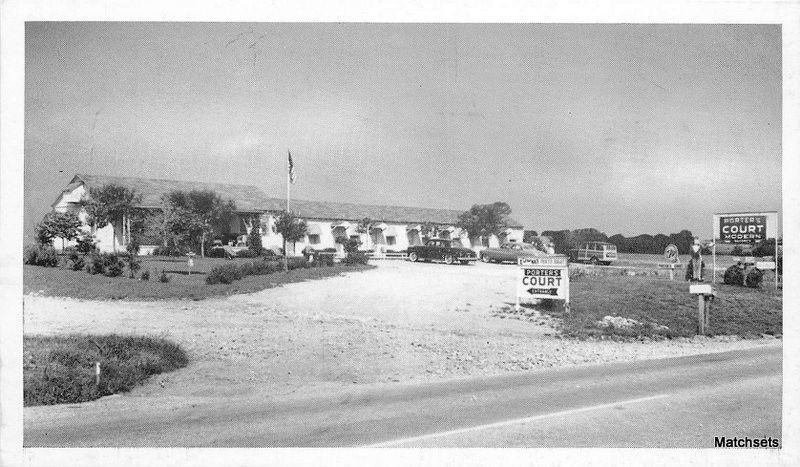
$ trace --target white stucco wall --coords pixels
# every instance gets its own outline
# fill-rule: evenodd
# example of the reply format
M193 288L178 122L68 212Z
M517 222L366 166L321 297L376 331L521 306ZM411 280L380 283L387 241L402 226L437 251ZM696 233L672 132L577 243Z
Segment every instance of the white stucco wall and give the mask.
M91 227L86 224L87 218L86 210L81 207L79 203L86 191L82 184L71 191L62 194L53 206L54 212L65 212L72 211L77 213L79 218L83 224L80 228L81 232L91 233ZM114 228L110 224L102 228L95 229L93 236L97 244L97 248L102 252L113 252L116 244L117 251L124 251L124 245L122 245L121 230L121 226L117 225L117 231L116 240L114 237ZM56 238L53 242L53 246L57 251L61 251L62 247L62 242L60 238ZM73 240L63 242L63 248L75 246L77 242Z

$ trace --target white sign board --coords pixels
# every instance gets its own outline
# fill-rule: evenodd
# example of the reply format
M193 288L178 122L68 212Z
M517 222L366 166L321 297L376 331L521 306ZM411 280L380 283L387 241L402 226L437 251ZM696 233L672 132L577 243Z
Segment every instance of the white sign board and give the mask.
M758 269L767 270L772 270L776 268L776 263L773 261L766 261L762 262L756 262L754 266Z
M569 302L569 276L566 256L560 255L549 255L538 257L526 257L518 259L517 290L517 299L522 302L531 299L555 299Z
M719 243L748 244L755 244L767 239L773 239L777 238L778 232L778 212L752 212L750 213L726 213L714 214L713 218L714 240Z

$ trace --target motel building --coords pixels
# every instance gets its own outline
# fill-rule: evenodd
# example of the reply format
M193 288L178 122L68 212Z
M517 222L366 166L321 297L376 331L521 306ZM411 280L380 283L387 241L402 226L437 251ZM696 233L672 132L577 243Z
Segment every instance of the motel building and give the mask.
M318 250L334 248L339 256L343 256L343 247L336 239L356 238L361 241L361 249L374 251L377 257L423 243L421 228L426 222L434 225L437 232L432 237L459 240L463 246L479 251L487 247L497 247L501 242L522 242L524 230L522 225L512 220L501 239L493 236L482 246L480 239L470 239L466 233L455 226L458 216L464 211L427 208L357 204L293 199L290 203L290 211L307 222L307 231L303 240L286 246L290 255L300 255L305 248ZM172 191L210 190L216 192L224 201L231 200L236 204L236 212L227 232L215 232L216 237L241 242L252 232L255 222L259 222L263 247L276 250L283 247L282 236L275 231L275 219L286 207L285 199L268 197L262 190L255 186L96 175L76 174L51 206L57 212L75 211L84 224L83 231L92 232L100 252L123 251L130 240L130 223L126 218L116 224L99 228L87 225L87 216L79 201L92 189L113 183L133 190L141 199L136 207L146 211L157 212L161 210L162 198ZM372 220L372 227L369 233L358 233L357 226L364 217ZM150 254L159 244L144 242L140 247L140 254ZM61 241L54 241L54 247L61 248ZM72 246L76 242L66 242L64 246Z

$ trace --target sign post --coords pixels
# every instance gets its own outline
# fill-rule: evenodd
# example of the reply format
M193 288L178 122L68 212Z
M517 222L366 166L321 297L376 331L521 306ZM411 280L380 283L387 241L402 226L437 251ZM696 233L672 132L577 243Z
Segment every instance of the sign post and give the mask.
M661 269L669 269L670 280L673 281L674 279L674 271L677 266L679 266L679 251L676 245L670 243L665 249L664 256L666 263L659 263L658 266Z
M190 253L187 253L188 258L187 263L188 269L188 273L189 277L191 275L191 271L194 266L194 258L195 254L192 252L188 252Z
M567 259L566 255L548 255L537 257L518 257L518 266L515 308L518 312L521 308L521 302L534 299L548 299L563 300L565 311L569 313L569 275Z

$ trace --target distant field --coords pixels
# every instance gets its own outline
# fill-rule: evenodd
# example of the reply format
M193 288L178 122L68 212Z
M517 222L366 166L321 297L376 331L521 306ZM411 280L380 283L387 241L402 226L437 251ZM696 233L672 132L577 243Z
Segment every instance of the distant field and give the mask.
M664 256L660 254L644 254L618 253L618 260L611 264L616 266L637 267L656 267L657 264L665 262ZM734 264L733 256L725 255L716 255L716 265L718 269L722 268L726 268ZM691 259L689 255L679 255L680 264L686 265ZM712 255L704 255L703 259L708 269L712 264Z

